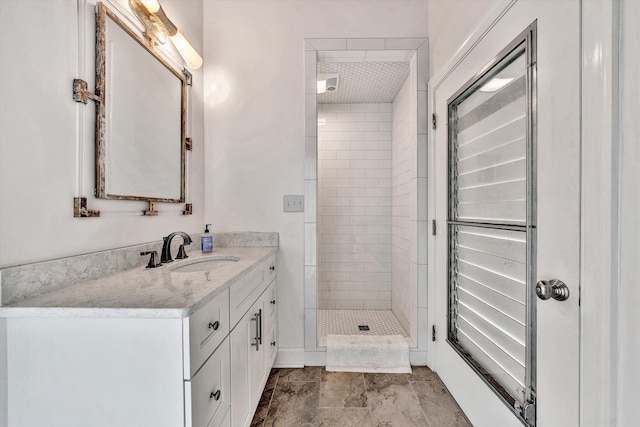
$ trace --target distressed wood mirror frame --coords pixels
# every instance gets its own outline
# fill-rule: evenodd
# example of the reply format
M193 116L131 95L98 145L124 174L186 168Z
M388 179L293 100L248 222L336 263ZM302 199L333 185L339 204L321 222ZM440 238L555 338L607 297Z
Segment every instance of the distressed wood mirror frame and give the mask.
M191 74L186 70L179 71L158 53L152 41L140 37L113 12L102 3L98 3L96 9L96 82L95 99L96 103L95 162L95 194L97 198L107 199L148 201L150 207L155 202L181 203L185 201L186 150L190 148L190 138L186 137L187 91L187 86L191 85ZM139 189L121 192L111 190L109 182L113 177L114 165L108 163L113 160L108 154L115 148L109 145L114 143L111 136L117 133L112 122L108 122L107 115L111 119L114 114L107 86L108 74L107 66L116 68L114 58L108 56L112 47L108 45L107 28L113 21L120 28L156 60L160 68L165 71L153 71L165 74L167 69L176 79L175 84L179 87L179 139L168 149L179 153L179 173L176 168L175 174L179 175L179 184L170 183L174 189L165 194L161 191L156 194L135 194ZM125 140L125 150L144 151L141 155L143 161L137 162L133 168L125 166L127 178L117 177L122 182L141 180L156 181L157 176L162 173L163 159L153 158L158 151L153 146L157 141L147 135L158 134L157 126L164 125L162 118L154 117L149 121L147 108L136 112L135 123L127 126L136 128L136 135L143 134L147 148L136 147L132 144L142 144L140 140ZM149 99L155 106L162 93L135 93L132 99L138 100ZM147 129L144 123L138 123L138 119L143 117L147 120ZM164 99L168 102L177 101L172 99ZM177 128L171 134L178 132ZM175 158L168 161L175 162Z

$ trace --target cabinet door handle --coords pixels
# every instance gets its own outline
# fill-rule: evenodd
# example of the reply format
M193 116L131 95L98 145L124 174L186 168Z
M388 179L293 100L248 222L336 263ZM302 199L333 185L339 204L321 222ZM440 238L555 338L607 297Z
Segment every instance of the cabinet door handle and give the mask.
M255 337L252 339L256 342L250 344L256 347L256 351L259 351L259 347L262 342L261 341L261 308L258 313L255 313L255 318L254 316L251 320L256 322L256 324Z
M276 303L276 300L274 299L269 302L273 305L277 304Z
M262 311L263 310L259 309L258 316L259 326L258 330L259 336L258 334L259 343L262 344Z
M209 329L214 329L212 330L217 331L219 327L219 321L215 321L212 323L210 322L208 326Z
M271 265L273 266L269 266L271 267L269 268L271 271L275 271L275 265Z
M217 402L220 399L221 395L221 390L218 390L214 392L211 392L209 398L212 399L212 398L216 400Z
M276 345L276 341L272 341L271 344L271 346L275 347Z

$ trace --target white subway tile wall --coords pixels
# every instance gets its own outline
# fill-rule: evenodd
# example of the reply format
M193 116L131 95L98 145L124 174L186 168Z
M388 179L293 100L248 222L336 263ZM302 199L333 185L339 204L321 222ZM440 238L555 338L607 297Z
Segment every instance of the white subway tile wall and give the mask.
M415 175L413 166L416 162L415 153L416 128L412 127L410 98L411 94L411 79L408 79L393 102L392 139L392 266L392 310L398 320L405 330L410 331L411 308L415 303L415 294L412 290L411 279L412 268L416 268L411 261L411 246L415 241L411 234L411 212L412 200L415 196L411 185Z
M391 309L392 303L392 195L392 104L318 104L318 231L318 309Z

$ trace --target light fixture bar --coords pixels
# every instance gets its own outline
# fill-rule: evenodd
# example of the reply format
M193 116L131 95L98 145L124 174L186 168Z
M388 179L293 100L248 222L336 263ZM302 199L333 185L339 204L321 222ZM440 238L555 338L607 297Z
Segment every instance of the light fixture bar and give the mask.
M144 27L149 37L161 44L166 43L166 39L169 38L189 68L194 69L200 68L204 61L197 51L176 26L167 16L159 2L156 0L129 0L129 6Z

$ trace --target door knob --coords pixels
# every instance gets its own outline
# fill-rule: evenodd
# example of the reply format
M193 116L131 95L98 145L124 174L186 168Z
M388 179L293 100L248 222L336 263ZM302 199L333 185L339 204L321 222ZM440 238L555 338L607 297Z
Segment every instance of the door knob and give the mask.
M569 297L569 289L565 283L560 280L556 279L549 280L541 280L537 282L536 287L536 293L539 298L543 300L547 300L553 298L559 301L566 301Z

